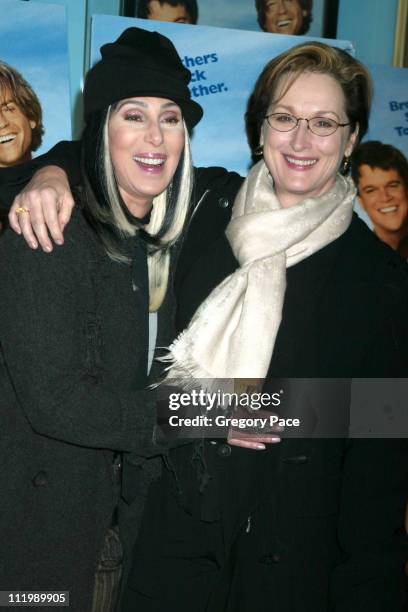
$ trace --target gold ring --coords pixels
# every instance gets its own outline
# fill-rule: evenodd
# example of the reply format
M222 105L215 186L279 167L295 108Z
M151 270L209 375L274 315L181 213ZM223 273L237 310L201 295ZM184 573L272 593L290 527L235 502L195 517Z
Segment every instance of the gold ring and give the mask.
M24 213L28 213L30 212L28 208L24 207L18 207L17 209L16 207L15 213L18 214Z

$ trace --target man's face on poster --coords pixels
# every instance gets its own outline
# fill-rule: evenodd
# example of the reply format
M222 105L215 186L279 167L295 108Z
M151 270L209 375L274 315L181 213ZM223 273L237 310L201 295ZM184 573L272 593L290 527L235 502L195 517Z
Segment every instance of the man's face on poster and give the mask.
M31 159L32 130L36 127L35 121L28 119L16 103L10 90L4 88L0 93L0 167L9 167Z
M301 29L304 17L307 15L307 11L303 10L298 0L264 0L265 4L265 31L274 33L294 35L298 34Z
M152 20L156 20L169 22L186 23L191 24L191 18L184 5L180 4L173 6L165 2L162 4L157 0L150 0L148 7L148 19Z
M359 178L358 183L358 191L360 204L370 218L374 226L374 230L380 229L381 233L388 232L398 232L408 220L408 186L405 185L399 173L396 169L390 169L386 170L376 167L371 167L366 164L362 164L358 169Z

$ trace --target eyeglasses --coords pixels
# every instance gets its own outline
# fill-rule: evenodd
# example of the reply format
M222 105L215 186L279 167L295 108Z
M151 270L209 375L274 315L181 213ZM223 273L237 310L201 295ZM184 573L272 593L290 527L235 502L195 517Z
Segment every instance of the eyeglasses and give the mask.
M313 134L324 137L332 135L339 127L344 127L350 125L350 123L340 123L330 118L317 116L310 119L298 117L285 113L273 113L265 116L266 120L271 128L281 132L288 132L293 130L298 127L299 122L303 120L307 122L307 127Z

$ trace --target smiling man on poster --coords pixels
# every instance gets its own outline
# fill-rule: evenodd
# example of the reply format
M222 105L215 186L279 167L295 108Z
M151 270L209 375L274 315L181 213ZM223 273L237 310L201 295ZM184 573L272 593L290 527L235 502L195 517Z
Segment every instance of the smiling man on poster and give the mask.
M41 145L43 132L41 105L37 96L31 87L18 71L5 63L0 62L0 168L9 167L30 160L33 152Z

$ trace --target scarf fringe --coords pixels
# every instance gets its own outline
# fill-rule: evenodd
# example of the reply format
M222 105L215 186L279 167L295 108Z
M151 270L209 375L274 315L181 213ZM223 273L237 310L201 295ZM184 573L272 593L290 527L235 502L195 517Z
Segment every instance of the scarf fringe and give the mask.
M194 358L187 355L184 345L187 339L187 330L181 332L174 342L168 348L168 353L155 359L165 365L164 371L167 375L163 381L153 385L157 387L164 384L179 387L188 392L202 389L210 393L223 392L231 392L234 388L234 378L214 378L213 374L209 372L194 360Z

